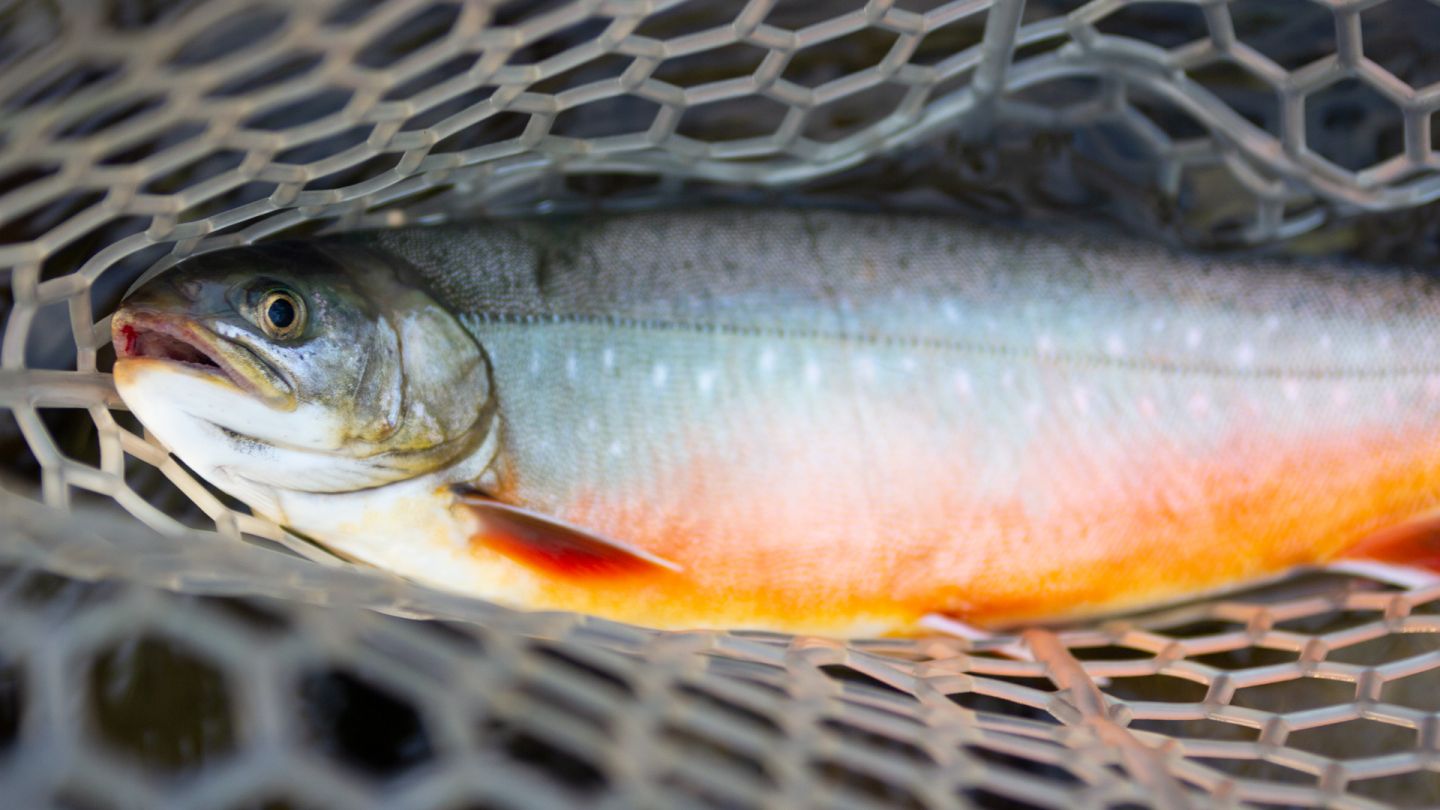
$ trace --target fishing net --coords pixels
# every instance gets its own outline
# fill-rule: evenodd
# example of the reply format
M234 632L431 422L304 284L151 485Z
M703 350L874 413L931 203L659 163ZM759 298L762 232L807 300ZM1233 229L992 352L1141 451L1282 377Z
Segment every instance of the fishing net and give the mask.
M1103 216L1171 242L1434 261L1440 174L1440 7L1420 0L1159 3L888 0L861 2L590 0L515 2L33 2L0 5L0 266L5 324L0 354L0 792L12 807L866 807L1431 806L1440 798L1440 591L1322 573L1235 596L1082 627L1036 628L993 639L848 642L747 633L657 633L580 616L522 613L442 593L328 557L198 482L123 410L109 381L108 314L130 285L194 253L266 238L480 216L698 201L832 203L1031 217Z

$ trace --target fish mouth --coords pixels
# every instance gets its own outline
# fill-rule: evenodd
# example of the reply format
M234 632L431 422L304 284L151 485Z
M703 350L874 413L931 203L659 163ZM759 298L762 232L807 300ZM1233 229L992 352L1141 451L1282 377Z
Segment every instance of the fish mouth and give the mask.
M112 339L116 350L117 362L139 360L164 362L188 373L211 378L234 386L276 407L288 410L296 405L292 387L267 363L249 349L223 337L187 318L177 318L172 314L122 309L112 318Z

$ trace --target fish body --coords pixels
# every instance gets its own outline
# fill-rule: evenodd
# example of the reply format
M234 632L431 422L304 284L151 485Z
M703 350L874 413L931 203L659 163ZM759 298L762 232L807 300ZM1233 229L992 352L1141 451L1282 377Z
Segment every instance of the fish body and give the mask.
M1234 264L1089 232L1048 235L992 229L947 218L810 211L718 210L402 229L212 254L182 265L126 302L116 320L118 389L146 425L188 464L262 513L345 554L433 584L521 606L582 611L658 627L744 627L850 635L912 632L931 613L986 626L1108 612L1191 595L1338 558L1366 538L1425 520L1440 503L1440 285L1419 271L1334 265ZM347 282L360 307L352 322L381 321L394 340L358 339L258 356L294 405L236 387L237 369L198 370L145 342L159 329L184 344L176 324L243 341L245 319L203 298L254 286L255 277L276 279L304 296ZM623 566L547 549L543 537L500 542L496 513L466 507L473 497L516 508L668 564ZM299 371L340 350L350 364L310 385L334 401L315 406ZM380 364L403 370L382 396L371 392ZM312 302L314 329L344 306Z

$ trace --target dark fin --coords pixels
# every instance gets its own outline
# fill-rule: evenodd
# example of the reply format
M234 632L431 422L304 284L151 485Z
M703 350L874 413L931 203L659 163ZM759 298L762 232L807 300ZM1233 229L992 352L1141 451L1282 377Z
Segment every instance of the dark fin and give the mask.
M602 576L640 573L661 569L679 573L681 566L635 546L600 536L590 531L523 508L505 504L470 490L457 491L458 503L468 508L479 518L483 527L473 541L527 566L547 573L574 576Z
M1428 515L1422 518L1377 532L1363 539L1340 554L1343 559L1364 560L1424 568L1440 574L1440 515Z

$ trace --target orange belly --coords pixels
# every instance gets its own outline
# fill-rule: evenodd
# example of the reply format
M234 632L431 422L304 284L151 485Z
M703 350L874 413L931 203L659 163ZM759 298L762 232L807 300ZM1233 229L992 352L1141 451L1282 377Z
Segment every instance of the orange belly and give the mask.
M756 469L701 455L667 473L662 495L598 489L556 511L568 521L637 543L685 567L682 573L655 571L599 580L552 570L542 602L550 607L590 612L648 625L679 627L727 625L845 634L911 632L926 614L939 613L981 626L1108 612L1210 591L1335 558L1367 536L1425 515L1440 501L1440 436L1387 429L1280 444L1263 436L1238 435L1199 458L1160 443L1114 471L1111 458L1057 462L1065 448L1050 447L1026 459L1010 496L979 495L976 449L956 444L940 455L917 444L923 437L893 441L890 453L869 456L869 472L856 478L833 453ZM1084 436L1069 435L1073 454L1083 449ZM1055 486L1056 465L1068 471L1065 485Z

